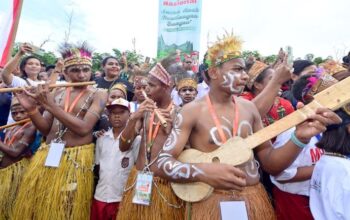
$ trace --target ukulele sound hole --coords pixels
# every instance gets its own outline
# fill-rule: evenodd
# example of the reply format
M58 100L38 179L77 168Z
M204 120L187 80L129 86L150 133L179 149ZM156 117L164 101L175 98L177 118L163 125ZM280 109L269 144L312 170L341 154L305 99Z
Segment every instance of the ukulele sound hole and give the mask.
M212 160L213 163L220 163L220 159L217 157L213 157Z

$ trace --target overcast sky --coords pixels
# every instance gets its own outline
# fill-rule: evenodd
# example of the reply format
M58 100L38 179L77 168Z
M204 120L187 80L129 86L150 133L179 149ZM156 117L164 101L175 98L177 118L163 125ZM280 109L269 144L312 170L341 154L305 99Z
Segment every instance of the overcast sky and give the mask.
M280 47L293 46L294 57L303 57L308 53L312 53L318 56L326 57L330 55L339 59L350 49L350 38L349 17L350 0L216 0L203 0L202 11L201 40L201 54L203 55L207 47L207 43L215 40L217 35L224 33L224 29L232 30L245 41L244 50L257 50L263 55L276 54ZM65 32L68 26L68 16L73 9L73 20L70 40L74 42L86 40L94 47L97 52L111 52L112 47L122 50L132 49L132 38L136 38L136 50L144 55L154 57L156 56L158 21L158 0L24 0L23 8L16 41L21 42L31 42L38 45L49 37L51 41L44 45L44 49L55 51L59 43L63 41ZM0 4L0 20L2 14Z

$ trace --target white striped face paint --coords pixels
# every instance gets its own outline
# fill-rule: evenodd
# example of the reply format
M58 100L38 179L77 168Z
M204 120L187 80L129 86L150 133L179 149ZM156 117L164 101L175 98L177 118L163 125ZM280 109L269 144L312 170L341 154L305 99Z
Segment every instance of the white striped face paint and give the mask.
M240 73L235 72L231 70L223 74L223 77L224 81L220 84L224 87L229 88L231 93L235 94L239 94L241 93L243 88L236 88L235 81L240 78L242 74Z

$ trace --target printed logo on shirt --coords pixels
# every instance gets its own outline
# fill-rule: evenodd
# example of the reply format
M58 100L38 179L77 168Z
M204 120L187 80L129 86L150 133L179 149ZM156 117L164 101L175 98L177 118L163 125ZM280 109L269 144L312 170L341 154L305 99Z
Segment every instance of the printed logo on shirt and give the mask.
M310 154L312 162L312 164L315 164L321 157L324 153L324 150L316 147L315 148L311 148L310 150Z
M129 165L129 158L128 157L124 157L121 162L121 167L123 168L127 168Z

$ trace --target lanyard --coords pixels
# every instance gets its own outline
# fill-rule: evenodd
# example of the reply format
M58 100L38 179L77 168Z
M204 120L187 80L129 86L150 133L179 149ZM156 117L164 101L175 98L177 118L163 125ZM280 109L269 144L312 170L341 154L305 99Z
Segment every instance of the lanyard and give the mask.
M228 140L227 139L226 135L225 135L220 122L218 118L214 108L210 100L209 95L207 95L206 98L208 107L211 114L213 120L218 131L222 143L224 143ZM234 108L235 113L233 121L232 134L234 136L236 136L238 125L239 116L238 105L234 99L235 106L235 110Z
M13 133L11 129L11 134L9 131L8 135L6 135L4 142L6 144L9 146L11 146L13 143L17 134L30 124L32 122L28 122L26 123L21 127L12 135L12 134ZM13 130L15 129L14 127ZM11 136L11 140L10 138Z
M71 90L70 88L67 88L67 94L65 98L64 108L65 112L71 113L79 100L85 92L86 91L85 89L80 92L73 101L70 107L69 106Z
M155 115L154 111L151 115L149 122L148 133L148 142L146 152L147 150L147 160L150 161L151 157L151 149L154 143L154 141L159 131L160 125L160 121L157 122L154 132L153 131L153 127ZM172 101L166 109L168 111L172 108L173 104Z

